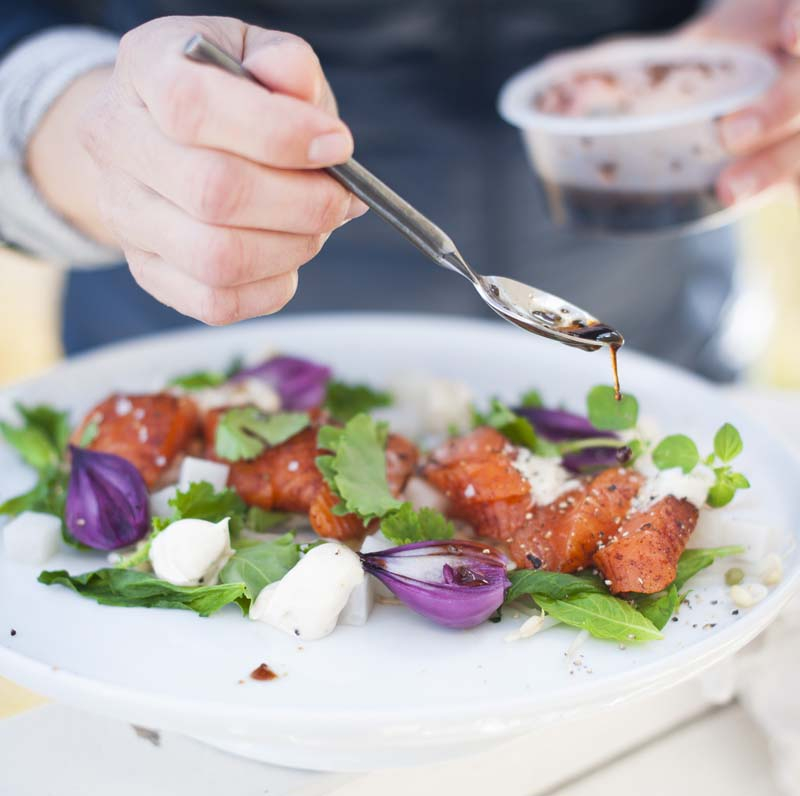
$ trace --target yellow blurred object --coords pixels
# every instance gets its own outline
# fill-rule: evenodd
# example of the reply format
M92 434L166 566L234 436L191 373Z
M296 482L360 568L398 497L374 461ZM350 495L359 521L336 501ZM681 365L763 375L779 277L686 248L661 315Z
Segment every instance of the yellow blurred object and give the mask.
M0 314L0 383L4 383L37 373L57 361L62 355L60 336L63 273L53 267L11 250L0 248L0 294L3 298L3 310Z
M765 349L748 375L748 381L764 386L788 389L800 389L800 280L800 205L796 188L787 186L774 192L772 200L752 212L740 225L740 241L745 272L743 276L745 289L763 287L767 298L767 304L761 309L768 317L739 319L741 324L770 322L772 326Z
M31 709L47 703L49 700L9 681L4 678L0 677L0 719L6 718Z

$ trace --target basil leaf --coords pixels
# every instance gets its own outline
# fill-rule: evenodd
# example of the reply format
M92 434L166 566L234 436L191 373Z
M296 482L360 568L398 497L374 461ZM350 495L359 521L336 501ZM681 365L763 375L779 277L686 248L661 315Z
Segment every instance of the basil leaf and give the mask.
M637 600L636 606L638 611L649 620L658 630L662 630L681 603L681 597L674 582L663 594L646 596Z
M341 429L324 426L318 435L318 447L332 451L332 455L323 455L316 459L318 468L329 485L341 502L334 507L334 512L339 514L354 513L367 522L401 508L403 504L392 495L387 482L385 448L388 430L385 423L377 423L367 414L358 414Z
M734 555L740 555L745 552L745 548L741 546L728 546L724 547L688 549L684 551L679 560L677 567L677 573L673 584L677 590L681 590L688 580L704 569L710 566L718 558Z
M594 575L582 576L542 570L520 569L507 573L512 585L506 594L506 602L510 602L524 595L531 595L536 599L541 596L556 600L566 599L578 594L587 593L607 594L608 592L601 579Z
M587 397L587 409L588 419L595 428L602 430L622 430L635 427L638 417L638 401L631 395L625 395L617 402L613 388L605 385L599 385L591 389Z
M254 506L249 508L244 520L244 526L249 530L258 533L263 533L286 522L291 515L290 513L277 511L268 511Z
M714 452L721 461L726 462L730 462L742 452L743 448L743 442L737 429L731 423L725 423L717 432L714 438Z
M158 579L149 574L128 569L117 569L107 568L73 576L63 570L42 572L38 578L39 582L48 585L58 584L68 587L82 596L92 599L101 604L115 606L169 608L193 610L202 616L208 616L228 604L237 601L245 594L245 583L233 583L210 586L177 586Z
M580 593L568 599L553 599L539 595L535 598L537 603L546 613L565 624L587 630L593 637L624 642L661 639L662 635L649 619L641 614L627 602L608 594L590 593Z
M176 386L188 391L192 391L206 388L219 386L228 380L228 376L223 373L215 371L196 371L190 373L175 377L168 381L168 386Z
M680 434L675 434L664 438L653 451L652 456L654 464L661 470L680 467L684 473L690 473L699 462L700 458L696 444L687 436Z
M390 541L397 545L401 545L421 541L450 539L454 534L454 526L441 513L429 508L421 508L417 513L410 503L404 503L398 510L387 515L381 522L381 533Z
M220 418L217 426L215 440L215 451L218 456L229 461L235 461L254 458L264 451L268 445L278 445L301 431L309 425L310 421L309 415L304 412L281 412L267 416L254 407L242 407L228 410Z
M300 560L300 549L294 541L294 533L288 533L273 541L261 542L238 549L220 572L220 582L225 583L243 583L245 587L245 596L251 600L255 599L264 587L281 579Z
M329 381L326 390L326 397L323 406L336 421L346 422L356 415L362 413L367 413L378 408L390 406L394 400L391 393L384 391L377 391L366 385L362 384L352 385L337 381Z

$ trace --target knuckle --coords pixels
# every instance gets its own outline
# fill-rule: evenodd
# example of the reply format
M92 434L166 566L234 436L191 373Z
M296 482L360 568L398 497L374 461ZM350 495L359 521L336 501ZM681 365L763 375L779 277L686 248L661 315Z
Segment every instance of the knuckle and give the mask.
M295 295L298 284L298 275L297 271L291 271L274 278L271 283L271 290L264 307L265 314L269 314L277 312L287 305Z
M244 258L244 250L241 237L233 231L217 228L210 228L206 235L198 235L194 270L196 279L206 286L216 289L229 287L237 283L245 269Z
M233 323L240 319L240 304L237 290L221 288L205 287L202 291L198 302L199 310L198 315L200 321L213 326L221 326Z
M308 262L319 254L328 236L324 234L318 234L305 237L304 245L303 258L302 263Z
M341 225L344 221L349 208L350 201L349 194L331 180L325 180L331 183L313 194L307 213L309 231L315 233L322 233L329 232Z
M247 182L226 157L212 155L204 166L198 170L198 186L193 192L193 205L191 212L200 219L207 222L224 224L234 219L247 200Z
M180 67L175 69L164 79L159 105L161 119L165 132L176 140L185 143L192 143L196 141L206 115L208 102L204 80L200 71L190 71Z

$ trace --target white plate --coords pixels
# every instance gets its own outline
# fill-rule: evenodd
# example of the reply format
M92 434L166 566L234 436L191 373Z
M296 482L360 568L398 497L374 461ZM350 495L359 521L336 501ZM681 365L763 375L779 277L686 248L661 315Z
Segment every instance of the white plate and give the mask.
M750 477L754 488L742 497L740 514L785 531L774 543L784 557L786 576L761 604L735 617L719 576L696 589L693 609L682 608L679 621L668 623L663 641L620 649L617 644L589 640L582 649L583 666L571 666L564 657L576 631L558 627L525 642L503 642L521 618L460 633L439 628L400 607L379 605L366 627L342 627L326 639L305 644L241 617L233 606L206 620L188 612L99 606L62 588L38 585L36 568L0 559L0 673L62 702L143 725L179 731L246 755L279 764L325 770L356 770L417 763L462 754L498 739L677 683L741 647L769 623L800 581L800 555L794 542L798 533L800 466L781 446L702 381L627 351L621 357L623 387L638 396L644 415L656 417L666 432L681 431L693 435L705 451L718 424L729 419L739 427L746 443L740 466ZM547 401L581 409L588 387L609 381L609 360L539 340L502 324L392 315L318 316L268 320L224 330L203 330L161 336L106 349L65 363L44 376L0 395L0 416L10 416L12 400L52 402L80 414L112 389L149 390L178 372L225 365L234 354L274 347L330 363L342 378L382 384L403 371L415 370L468 382L481 398L497 394L510 400L530 386L540 386ZM29 486L32 477L9 449L0 449L0 500ZM102 565L102 557L64 551L46 566L80 572ZM282 676L271 682L252 682L247 673L265 661Z

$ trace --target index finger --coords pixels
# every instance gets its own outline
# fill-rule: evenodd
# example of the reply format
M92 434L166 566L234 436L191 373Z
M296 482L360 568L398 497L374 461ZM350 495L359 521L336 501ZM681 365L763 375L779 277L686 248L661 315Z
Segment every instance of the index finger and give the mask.
M258 163L281 168L317 168L343 162L352 155L353 143L351 133L341 120L309 102L290 96L268 92L264 88L211 66L192 62L184 58L181 51L184 42L171 42L171 47L160 57L152 59L153 53L137 54L130 70L130 77L135 91L148 108L156 123L167 136L184 144L228 151ZM146 57L147 63L142 65L142 56Z

